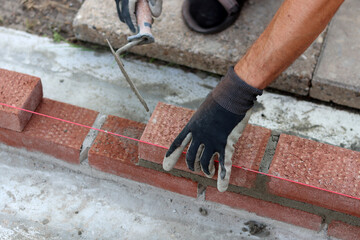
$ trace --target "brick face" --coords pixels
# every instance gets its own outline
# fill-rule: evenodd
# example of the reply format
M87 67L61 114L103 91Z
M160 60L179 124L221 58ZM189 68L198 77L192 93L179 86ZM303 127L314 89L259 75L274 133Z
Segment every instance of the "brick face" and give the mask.
M16 147L24 147L31 151L39 151L71 163L79 164L80 149L85 138L89 131L89 129L46 117L33 114L29 122L21 133L16 132L5 129L0 129L0 142ZM89 126L92 126L98 114L97 112L44 98L36 110L36 112L58 118Z
M282 206L278 204L265 201L251 197L243 195L237 193L229 192L220 193L216 188L212 187L207 187L206 192L206 200L223 204L235 208L252 212L260 216L266 217L285 222L302 227L310 229L317 231L319 230L323 219L319 216L299 210L286 207Z
M147 142L161 146L165 147L166 149L158 147L143 143L139 143L139 157L146 160L161 164L164 157L166 153L172 142L181 131L186 124L190 119L194 111L189 109L184 108L166 104L160 102L155 108L142 136L141 137L141 141ZM184 154L179 160L175 167L179 169L187 171L188 170L185 162Z
M346 149L317 142L293 136L282 134L279 140L274 158L269 170L269 174L324 189L352 196L357 198L352 198L294 183L290 183L280 179L271 179L268 186L271 193L295 200L306 202L360 217L360 200L355 199L360 197L360 180L359 176L360 168L360 153Z
M159 103L155 109L149 121L141 138L141 141L148 142L168 148L169 148L172 142L181 131L190 119L194 111L191 110L162 103ZM246 167L255 170L259 170L259 166L265 151L266 146L271 133L269 129L251 125L248 125L245 129L242 136L235 146L235 150L233 158L233 165ZM167 149L154 146L144 143L139 143L139 155L142 159L156 163L161 165ZM249 187L253 186L255 178L255 174L249 173L241 169L233 167L230 183L237 186L244 186ZM202 175L202 173L195 173L190 171L187 167L185 161L185 155L183 154L175 166L176 169ZM214 179L218 178L216 173Z
M138 162L138 142L136 141L109 134L101 132L100 131L92 146L90 150L89 154L94 154L103 156L107 158L117 160L121 162L134 165ZM139 139L146 125L145 124L114 116L109 116L105 122L102 127L102 131L103 130L125 136L130 138Z
M148 184L174 192L193 197L197 197L197 183L187 179L173 176L167 173L164 173L143 167L137 165L138 159L138 141L130 140L109 134L100 132L94 142L94 143L89 152L89 164L96 169L136 181ZM139 139L146 125L141 123L113 116L109 116L107 120L102 127L102 129L111 132L133 138Z
M344 240L353 240L360 239L360 227L351 225L338 221L332 221L328 227L328 234L329 236L338 238Z
M43 94L42 90L42 86L40 78L3 69L0 69L0 103L1 103L28 110L34 111L40 102L42 98ZM9 129L15 131L21 132L30 119L32 114L27 112L12 108L0 105L0 128L4 128Z

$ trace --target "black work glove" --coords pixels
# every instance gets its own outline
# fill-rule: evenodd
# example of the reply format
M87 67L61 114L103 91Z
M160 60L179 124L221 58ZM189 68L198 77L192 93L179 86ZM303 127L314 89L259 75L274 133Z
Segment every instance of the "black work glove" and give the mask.
M234 152L234 145L240 137L251 115L251 109L257 96L262 94L262 90L257 89L249 85L239 78L231 67L226 75L214 90L210 93L172 144L167 152L163 162L163 166L164 170L168 171L172 169L178 160L181 154L191 140L191 143L186 155L186 162L189 169L195 171L202 170L207 177L212 178L215 172L214 161L215 156L218 155L219 165L217 188L222 192L227 189L231 172L232 160L232 156Z
M134 33L138 33L138 26L136 16L136 4L139 0L115 0L117 9L117 12L120 20L128 25L129 29ZM162 0L145 0L148 1L149 7L153 17L159 17L161 13L162 9Z

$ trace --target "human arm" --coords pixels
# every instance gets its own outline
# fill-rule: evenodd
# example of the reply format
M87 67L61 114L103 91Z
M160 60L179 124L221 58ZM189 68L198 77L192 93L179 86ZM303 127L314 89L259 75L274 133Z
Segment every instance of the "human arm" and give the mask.
M195 113L189 122L172 144L164 159L163 166L166 171L173 168L187 144L191 142L186 155L186 162L190 170L197 170L202 169L206 176L212 177L215 171L214 164L214 156L219 155L218 188L220 192L227 189L231 172L232 158L234 150L233 146L240 136L247 122L250 110L257 96L261 94L261 90L267 86L299 56L300 56L324 29L344 0L285 0L266 29L243 57L239 61L234 68L230 68L228 72L219 84L208 96Z
M263 89L267 86L298 58L310 45L324 29L344 0L285 0L273 18L269 25L247 52L238 62L235 66L235 71L237 75L253 87Z

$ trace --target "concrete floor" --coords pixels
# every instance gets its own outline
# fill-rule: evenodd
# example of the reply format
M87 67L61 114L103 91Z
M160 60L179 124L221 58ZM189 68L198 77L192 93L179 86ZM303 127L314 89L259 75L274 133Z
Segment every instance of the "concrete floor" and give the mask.
M327 239L323 230L317 233L273 220L259 217L253 214L182 196L144 185L91 170L86 163L80 168L37 153L30 153L0 145L0 239L242 239ZM114 60L109 52L88 51L63 43L57 44L48 39L0 27L0 67L39 76L42 80L46 97L99 111L106 114L111 114L143 122L147 121L151 114L145 112L123 78ZM357 113L336 109L323 105L302 101L292 97L265 92L261 97L250 122L272 129L291 132L349 148L357 148L360 144L360 117ZM202 72L185 71L181 69L128 58L123 62L130 75L147 101L152 112L158 100L195 109L207 94L218 82L218 78ZM267 225L268 236L251 236L242 230L245 222L251 220L259 221ZM209 214L205 217L198 212L200 207L206 208Z

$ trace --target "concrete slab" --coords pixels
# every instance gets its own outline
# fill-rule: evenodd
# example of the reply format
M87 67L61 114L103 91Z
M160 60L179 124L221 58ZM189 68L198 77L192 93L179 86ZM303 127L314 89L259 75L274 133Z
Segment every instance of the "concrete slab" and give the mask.
M109 51L104 52L74 47L66 43L55 43L50 39L0 27L0 67L41 77L43 85L45 97L101 112L145 123L149 120L150 113L146 113L126 82ZM272 129L312 138L335 145L355 150L360 151L360 115L358 111L352 112L346 110L336 109L320 104L313 103L282 95L265 92L259 99L249 123ZM159 101L189 108L196 109L206 96L217 83L219 79L201 71L190 72L177 68L164 65L157 65L133 59L126 57L123 61L131 77L148 103L152 112Z
M247 1L237 22L228 29L218 34L204 35L193 32L188 29L182 19L181 12L182 1L176 0L168 0L163 2L163 12L153 25L153 33L156 39L155 43L147 46L135 47L129 51L139 54L191 67L220 74L224 74L229 66L234 65L263 31L282 2L281 0L270 0L266 1L258 0ZM106 46L105 37L109 39L116 48L126 44L126 36L131 34L126 25L121 23L118 19L114 1L110 0L99 1L95 0L86 0L79 11L73 22L74 31L77 38ZM309 85L320 49L322 41L321 36L308 50L273 83L271 87L302 95L307 95L309 91Z
M360 1L356 0L349 0L344 2L332 21L329 27L324 48L321 54L320 60L313 79L310 94L311 97L344 105L360 109L360 27L359 29L360 21Z
M79 166L65 163L48 156L6 146L0 144L0 239L52 239L127 239L131 240L144 239L156 240L165 239L190 240L236 239L251 240L261 239L256 235L251 235L245 223L250 220L256 221L266 225L266 229L270 234L265 238L269 240L308 239L327 239L325 226L321 231L317 232L258 216L252 213L238 210L222 205L173 193L91 169L86 162ZM207 216L203 216L200 212L200 207L208 212Z

